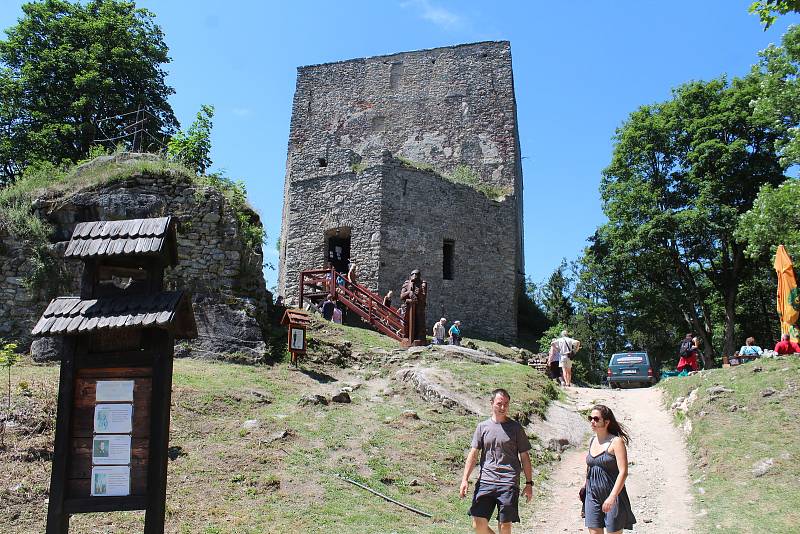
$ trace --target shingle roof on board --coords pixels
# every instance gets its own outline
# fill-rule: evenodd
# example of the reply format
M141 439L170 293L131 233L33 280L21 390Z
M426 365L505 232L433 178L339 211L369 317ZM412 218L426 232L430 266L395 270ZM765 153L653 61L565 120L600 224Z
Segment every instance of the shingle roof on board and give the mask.
M32 331L32 335L64 335L77 334L107 329L158 327L172 329L177 326L181 337L194 337L196 327L188 296L183 291L172 291L146 295L104 297L96 299L82 300L78 297L60 297L52 300ZM178 316L187 313L186 317Z
M105 256L154 255L161 253L170 227L171 217L162 217L158 218L135 219L112 221L97 221L80 223L76 226L71 239L65 251L65 257L77 257L84 258Z

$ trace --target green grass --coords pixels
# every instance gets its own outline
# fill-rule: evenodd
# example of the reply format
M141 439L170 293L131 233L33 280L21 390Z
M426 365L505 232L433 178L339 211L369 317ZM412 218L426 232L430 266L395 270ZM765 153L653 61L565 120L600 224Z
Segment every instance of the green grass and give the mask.
M468 531L467 502L456 496L465 453L479 416L461 415L421 400L414 390L387 379L397 367L378 352L364 374L378 376L374 384L349 369L303 363L298 371L281 362L271 366L252 366L187 359L175 360L171 416L170 445L177 454L168 466L167 533L261 533L265 532L451 534ZM9 448L0 453L0 470L11 483L0 484L0 522L10 534L44 531L50 461L46 456L29 458L34 450L52 450L58 367L24 361L13 369L14 408L33 423L46 423L39 432L7 435ZM519 410L539 410L550 393L547 380L523 365L483 365L439 360L431 363L456 375L465 392L484 397L498 384L510 389ZM396 342L369 330L316 321L309 334L324 343L350 343L353 351L388 350L399 348ZM138 511L73 516L71 533L142 531L143 514ZM352 403L301 407L296 403L303 394L333 391L353 379L363 384L351 393ZM408 505L435 515L433 521L397 507L339 478L351 478ZM331 384L318 383L315 375L340 375L342 382ZM22 398L18 384L27 381L33 396ZM248 419L257 419L260 427L246 431L241 425ZM534 454L536 466L553 459L548 454ZM420 419L402 417L403 410L415 410ZM380 394L384 384L395 390L393 394ZM523 518L530 516L534 508L523 506ZM18 480L24 485L12 491Z
M495 200L501 200L512 192L510 188L491 185L481 181L480 177L476 171L470 167L462 164L457 166L452 173L448 174L443 173L436 169L433 165L408 159L400 156L394 156L400 163L407 167L422 171L433 172L448 181L468 186L480 192L490 199Z
M797 504L800 500L800 455L797 451L797 437L800 433L797 415L800 411L800 358L794 356L778 359L766 359L730 368L710 370L687 378L671 378L661 383L669 403L697 388L699 397L687 413L693 425L687 440L694 461L690 469L690 479L700 482L693 484L697 511L706 510L707 514L699 516L699 532L795 532L800 520ZM753 466L765 458L773 458L774 466L760 478L753 475ZM712 399L706 389L719 384L734 391ZM762 392L772 387L777 393L764 397ZM682 424L686 417L677 415L676 422Z

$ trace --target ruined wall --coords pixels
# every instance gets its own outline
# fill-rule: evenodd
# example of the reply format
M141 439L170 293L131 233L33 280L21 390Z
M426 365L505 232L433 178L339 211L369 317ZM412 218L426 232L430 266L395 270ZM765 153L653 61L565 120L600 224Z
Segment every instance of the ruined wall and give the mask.
M468 186L451 183L432 173L390 165L385 170L382 182L384 198L391 200L384 203L381 215L382 224L380 288L382 292L393 288L397 296L403 281L408 278L411 266L422 270L422 278L428 282L427 325L429 330L440 317L446 317L449 323L456 319L461 320L465 335L513 340L516 336L517 286L515 235L507 231L515 226L516 212L514 204L508 199L501 201L492 200ZM443 279L444 240L452 242L454 254L452 280ZM415 207L424 205L425 209L416 211Z
M282 245L285 250L285 274L287 281L285 296L292 303L298 297L299 271L326 267L326 230L341 228L351 229L351 259L356 262L358 279L373 290L377 288L377 275L379 268L379 249L382 194L380 188L380 169L372 168L358 174L352 172L331 176L312 177L294 182L290 194L288 208L293 224L285 230Z
M76 224L85 221L153 217L172 215L178 219L178 267L166 270L165 285L168 289L179 288L192 292L199 334L198 340L180 344L178 355L253 361L262 361L266 348L262 332L267 328L271 297L263 280L261 247L249 248L242 238L232 207L217 189L198 186L186 175L166 171L162 174L140 174L80 191L66 198L48 193L33 204L35 213L55 226L51 251L55 261L67 265L69 274L65 281L67 288L58 290L62 294L78 294L82 262L72 260L65 262L63 252ZM44 290L31 292L24 287L23 280L30 277L34 268L29 248L16 236L0 230L0 336L30 342L29 332L53 295ZM37 340L37 350L47 353L48 339ZM259 225L257 214L250 214Z
M397 158L446 176L466 167L483 183L500 189L507 193L500 209L475 190L467 191L430 173L406 173L407 187L412 190L420 220L440 225L442 234L462 235L459 226L466 221L459 216L448 217L437 209L440 201L470 206L472 236L487 240L476 244L488 251L497 246L495 235L503 235L503 252L479 274L471 265L457 263L462 276L458 284L442 283L438 299L470 309L482 306L482 298L462 295L461 286L473 287L476 295L486 290L494 294L496 288L485 288L487 279L509 284L506 301L498 306L514 306L511 314L499 309L481 322L512 322L507 331L516 333L515 303L525 267L522 252L522 181L510 47L509 42L484 42L303 67L299 68L289 137L280 254L279 290L291 303L297 292L297 274L301 269L324 266L311 260L322 258L324 226L304 213L342 212L343 204L331 201L330 185L336 183L337 193L348 199L348 210L366 224L353 226L353 249L359 268L359 277L381 292L395 287L400 270L405 278L416 260L436 264L435 254L442 255L441 244L419 255L405 251L424 228L418 223L398 216L410 207L395 196ZM382 198L380 222L363 211L373 205L376 197ZM390 174L390 190L381 190ZM376 238L380 243L377 261L374 245ZM434 246L426 233L425 247ZM348 182L335 177L354 176ZM303 243L310 251L298 250ZM457 262L468 260L459 254ZM435 270L441 271L441 257Z

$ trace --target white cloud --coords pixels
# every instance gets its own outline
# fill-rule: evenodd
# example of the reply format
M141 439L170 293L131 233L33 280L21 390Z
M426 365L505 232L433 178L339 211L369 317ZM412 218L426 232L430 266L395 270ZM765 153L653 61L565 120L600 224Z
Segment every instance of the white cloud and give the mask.
M233 114L239 117L246 117L251 115L253 111L249 108L238 107L234 107L232 110Z
M461 25L464 22L462 16L447 9L433 4L427 0L410 0L399 4L404 8L410 8L417 11L418 16L444 29L453 29Z

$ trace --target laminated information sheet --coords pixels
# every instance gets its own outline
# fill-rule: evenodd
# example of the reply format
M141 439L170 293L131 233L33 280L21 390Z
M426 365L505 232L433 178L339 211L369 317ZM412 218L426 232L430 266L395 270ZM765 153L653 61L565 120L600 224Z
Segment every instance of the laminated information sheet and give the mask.
M130 467L126 466L96 466L92 468L91 481L91 496L126 496L130 494Z
M133 402L134 380L113 380L111 381L96 381L96 402L107 402L114 401Z
M99 404L95 406L94 417L94 432L97 433L119 434L132 432L132 404Z
M126 465L130 463L131 457L131 435L97 435L93 438L92 455L92 464L118 465Z

